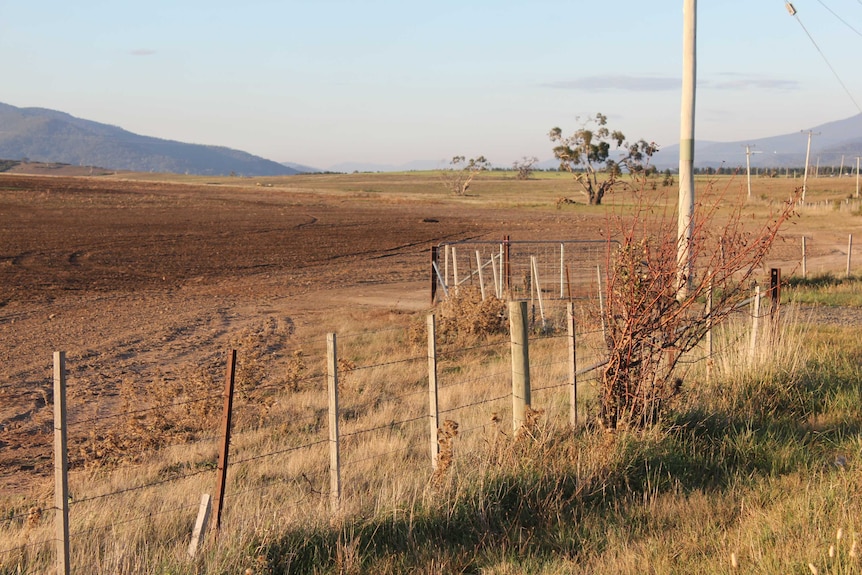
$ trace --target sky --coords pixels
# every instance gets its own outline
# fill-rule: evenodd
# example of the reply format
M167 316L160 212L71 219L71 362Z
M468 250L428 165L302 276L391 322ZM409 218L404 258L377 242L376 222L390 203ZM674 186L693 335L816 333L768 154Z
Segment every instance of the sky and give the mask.
M679 142L683 1L509 0L246 0L239 2L184 0L40 1L0 0L0 102L20 107L50 108L145 135L193 143L228 146L281 162L293 162L324 169L345 162L397 165L416 160L445 162L456 155L483 156L502 167L526 156L551 159L553 146L546 135L555 126L570 134L596 113L606 114L610 128L666 146ZM795 0L796 17L789 15L783 0L704 0L698 3L696 139L736 141L794 132L861 113L862 74L855 73L862 44L862 0Z

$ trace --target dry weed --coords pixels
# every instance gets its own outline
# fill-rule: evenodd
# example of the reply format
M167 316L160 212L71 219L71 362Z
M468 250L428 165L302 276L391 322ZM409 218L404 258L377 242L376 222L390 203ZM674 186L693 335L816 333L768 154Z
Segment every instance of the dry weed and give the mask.
M431 480L432 486L439 487L442 483L453 463L454 459L454 440L458 433L458 423L451 420L445 420L443 426L437 430L439 450L437 461L437 466L432 476Z
M483 301L480 291L474 287L461 287L456 294L452 294L439 306L437 332L440 339L447 341L468 337L473 337L507 333L508 327L508 314L506 302L493 296L488 296Z

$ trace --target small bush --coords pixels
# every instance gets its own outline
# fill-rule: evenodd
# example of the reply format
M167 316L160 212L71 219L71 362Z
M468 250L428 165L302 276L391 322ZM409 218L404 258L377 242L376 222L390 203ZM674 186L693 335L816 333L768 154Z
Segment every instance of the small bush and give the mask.
M466 337L484 336L507 333L508 327L508 319L506 302L492 295L483 300L480 291L474 287L462 287L456 292L450 293L450 297L440 305L438 317L438 335L441 339L449 341Z

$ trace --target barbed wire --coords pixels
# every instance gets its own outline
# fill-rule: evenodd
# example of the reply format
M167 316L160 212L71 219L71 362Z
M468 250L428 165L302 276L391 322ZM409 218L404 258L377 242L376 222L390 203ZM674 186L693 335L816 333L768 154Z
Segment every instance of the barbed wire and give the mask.
M460 380L454 383L443 385L438 385L438 390L447 389L483 380L485 380L500 376L507 378L507 383L511 378L511 372L504 371L502 372L492 372L488 374L480 376L474 376L473 378Z
M576 332L576 337L578 337L598 334L606 332L605 331L605 330L601 328L596 328L598 329L593 330L578 332Z
M555 361L550 361L546 362L536 363L531 362L530 367L531 371L541 368L548 368L554 366L568 364L568 360L559 360Z
M231 493L225 494L225 499L233 498L267 489L276 483L286 483L290 482L298 485L304 485L295 478L291 479L287 478L280 478L269 481L264 484ZM315 494L320 496L324 495L324 491L315 489L308 478L303 474L302 476L308 483L310 487L309 491L303 494L299 500L290 506L279 508L283 511L287 509L299 507L304 502L309 499L310 494Z
M573 383L568 381L560 384L541 387L532 388L531 391L536 392L554 389L558 389L564 387L571 387Z
M113 473L132 470L132 469L144 467L148 465L153 465L151 462L141 460L137 461L133 461L123 464L105 464L105 467L109 467L110 471ZM80 475L92 473L92 469L84 468L78 469L69 469L69 475ZM179 443L164 447L159 448L158 451L178 447L184 447L195 444L200 442L196 441L185 444ZM219 438L215 438L209 441L215 441ZM147 454L150 455L155 455L155 452ZM210 471L216 467L209 467ZM213 446L213 448L217 448L217 446Z
M400 448L390 451L384 453L376 454L370 456L357 459L352 459L344 463L345 467L358 464L367 461L384 457L412 449L414 447L408 444L408 446Z
M219 393L175 403L167 404L161 404L142 409L79 420L69 425L69 427L77 427L82 425L110 419L114 419L142 414L160 410L160 409L181 407L187 405L209 401L223 396L223 391Z
M349 433L344 433L339 435L340 440L376 431L387 429L428 418L429 414L424 414L419 416L374 427Z
M608 364L610 359L606 359L598 362L587 367L576 370L576 376L585 374L591 372L600 368Z
M288 384L284 382L269 384L252 387L250 391L264 391L272 389L275 389L284 391ZM319 373L315 373L292 381L290 384L296 385L294 384L306 383L318 379L324 379L327 375L324 371Z
M405 399L405 398L415 396L413 395L427 394L429 391L427 387L414 391L405 393L400 395L392 396L385 398L384 401L388 402L392 402Z
M197 509L200 507L199 503L196 503L165 510L149 513L118 521L114 521L82 530L70 533L69 538L72 539L87 535L97 531L138 522L165 515L178 513L182 511Z
M128 488L104 494L71 501L70 506L89 502L99 500L118 495L146 489L169 483L186 479L207 473L213 472L213 469L204 469L193 472L168 478L142 485Z
M508 339L499 341L485 343L469 347L465 347L452 350L438 350L437 355L438 360L449 358L453 358L458 354L462 354L466 352L489 348L497 346L502 346L507 345L510 343Z
M19 514L8 516L9 517L0 518L0 523L7 523L11 524L18 519L22 519L30 517L30 513L28 510L27 512L23 512Z
M486 424L483 424L461 430L459 428L459 435L468 434L478 430L483 430L489 426L490 424L484 423Z
M349 339L357 337L387 333L398 331L402 331L406 332L408 328L407 326L395 326L397 327L383 328L377 330L358 332L336 333L337 339L341 340L345 338Z
M482 400L448 409L443 410L439 410L438 414L450 413L464 409L484 404L502 400L507 399L511 397L511 393L498 397Z
M740 330L740 332L725 342L723 346L718 349L713 349L712 353L705 354L698 358L692 359L680 359L678 363L681 363L685 365L691 365L717 357L730 351L735 347L741 344L745 338L750 336L750 330Z
M371 369L413 362L420 360L427 360L427 356L415 356L409 358L376 364L372 364L364 366L358 366L345 370L339 370L339 373L348 373L356 371Z
M26 549L44 545L48 545L56 543L56 539L47 539L20 545L10 548L0 550L0 555L8 554Z
M328 443L330 439L323 439L310 443L283 449L268 453L249 457L228 462L230 467L253 461L293 452L323 444Z

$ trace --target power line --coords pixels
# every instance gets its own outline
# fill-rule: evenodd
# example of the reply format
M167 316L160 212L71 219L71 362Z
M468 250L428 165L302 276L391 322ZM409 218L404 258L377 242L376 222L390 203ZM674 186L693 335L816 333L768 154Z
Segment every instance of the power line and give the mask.
M819 0L817 1L840 21L853 31L853 32L862 37L862 33L845 20L823 2L823 0ZM862 5L862 0L856 0L859 1Z
M860 113L862 115L862 109L850 91L817 43L802 22L798 15L796 10L790 2L785 1L785 5L790 15L794 16L825 62Z

